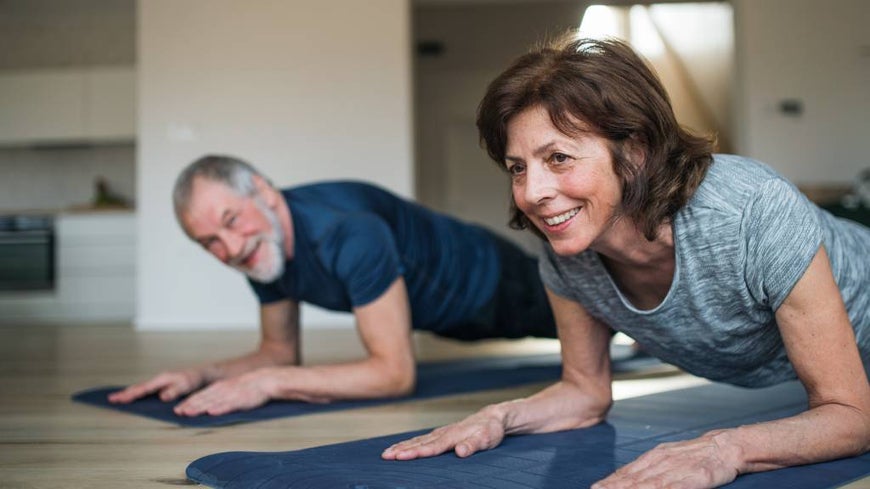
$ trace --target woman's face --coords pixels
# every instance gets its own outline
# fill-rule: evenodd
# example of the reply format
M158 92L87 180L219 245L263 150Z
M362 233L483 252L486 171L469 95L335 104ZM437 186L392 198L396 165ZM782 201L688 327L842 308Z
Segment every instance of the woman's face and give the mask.
M513 196L518 207L537 228L545 235L557 254L565 256L579 253L599 243L609 229L622 198L621 183L613 170L612 157L605 139L592 134L568 136L554 126L547 111L536 105L523 111L508 122L505 164L511 176Z

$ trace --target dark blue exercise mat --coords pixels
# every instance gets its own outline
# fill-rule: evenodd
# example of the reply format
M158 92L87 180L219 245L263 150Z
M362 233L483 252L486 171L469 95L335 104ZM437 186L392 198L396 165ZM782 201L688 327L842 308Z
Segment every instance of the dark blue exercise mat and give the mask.
M601 479L661 442L693 438L713 428L729 427L785 417L806 410L806 396L800 383L794 382L770 388L751 390L721 385L710 385L618 401L606 422L590 428L549 434L507 437L499 447L461 460L451 453L432 458L401 462L380 460L380 453L391 444L427 430L287 452L226 452L200 458L186 467L189 480L214 488L307 489L355 488L382 489L435 489L458 488L539 489L584 488ZM741 476L727 488L758 488L787 487L791 489L834 488L870 474L870 454L859 457Z
M217 416L182 417L175 414L172 409L178 402L162 402L156 395L147 397L129 404L110 404L106 396L124 386L107 386L84 390L73 394L72 399L76 401L191 427L210 427L356 408L517 386L557 380L561 374L561 361L558 353L526 356L481 358L477 359L422 363L417 366L417 388L410 397L356 401L341 401L325 404L314 404L286 401L274 401L253 410ZM645 356L625 355L611 364L615 373L639 372L662 365L659 360Z
M175 414L172 409L178 402L163 402L156 396L150 396L129 404L110 404L106 395L124 387L120 386L109 386L90 389L73 394L72 399L79 402L148 417L190 427L210 427L348 409L494 389L504 388L557 380L562 373L559 354L548 354L519 357L503 357L456 361L422 363L417 367L418 373L417 388L410 397L356 401L342 401L325 404L311 404L302 402L274 401L253 410L217 416L182 417Z

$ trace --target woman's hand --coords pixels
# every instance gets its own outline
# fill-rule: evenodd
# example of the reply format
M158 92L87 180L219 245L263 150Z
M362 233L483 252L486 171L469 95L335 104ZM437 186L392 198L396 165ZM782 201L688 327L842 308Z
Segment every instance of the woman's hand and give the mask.
M457 456L466 457L476 452L493 448L500 444L505 435L504 415L497 405L491 405L461 421L453 424L438 428L429 433L395 444L385 450L382 454L382 458L388 460L406 460L436 456L453 449Z
M739 474L739 450L732 444L728 442L729 430L722 430L708 433L696 439L662 444L647 452L631 463L622 467L608 477L592 485L591 489L605 489L648 488L703 489L721 486L734 480Z

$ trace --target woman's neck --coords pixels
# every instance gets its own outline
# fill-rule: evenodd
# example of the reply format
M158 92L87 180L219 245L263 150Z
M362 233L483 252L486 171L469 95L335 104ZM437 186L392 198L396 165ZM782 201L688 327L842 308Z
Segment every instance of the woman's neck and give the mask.
M609 261L620 266L647 267L663 261L674 260L674 248L673 229L671 223L666 223L659 226L656 237L651 241L645 237L632 220L625 218L620 218L613 223L608 231L592 244L591 249Z

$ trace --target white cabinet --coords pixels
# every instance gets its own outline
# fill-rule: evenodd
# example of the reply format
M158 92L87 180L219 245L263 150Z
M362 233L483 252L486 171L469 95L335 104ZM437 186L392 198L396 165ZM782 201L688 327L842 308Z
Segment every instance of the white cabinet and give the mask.
M85 71L85 82L84 125L86 138L93 140L134 140L136 133L136 96L135 87L136 73L133 68L105 68Z
M136 218L134 212L99 212L59 214L55 222L56 242L56 283L54 291L12 291L0 292L0 324L56 324L107 323L129 325L135 313L136 249Z
M136 76L134 67L94 67L82 69L48 70L0 73L0 144L11 145L77 142L133 141L135 137L135 108L136 104L135 81Z

